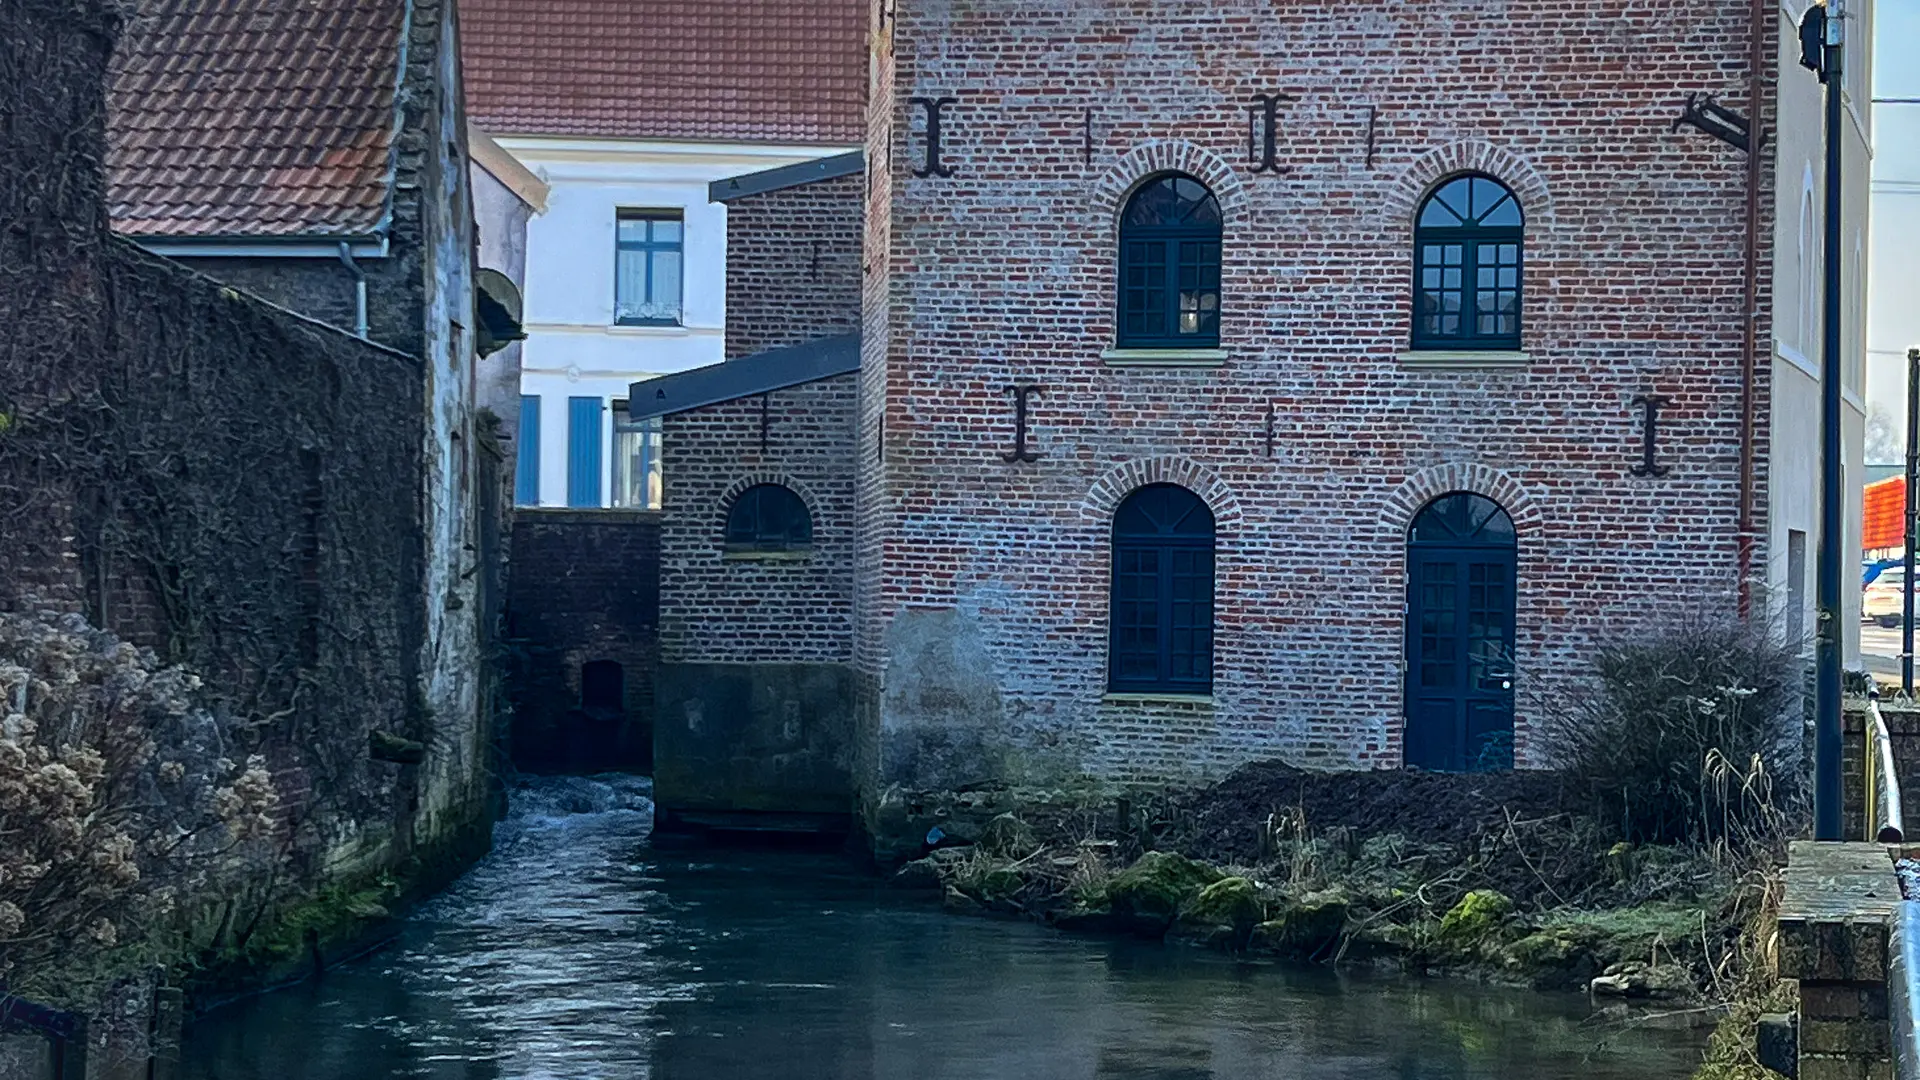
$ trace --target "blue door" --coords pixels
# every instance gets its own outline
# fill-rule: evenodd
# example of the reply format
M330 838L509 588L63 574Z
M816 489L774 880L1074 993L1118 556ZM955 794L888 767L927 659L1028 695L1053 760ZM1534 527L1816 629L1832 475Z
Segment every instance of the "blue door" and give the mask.
M1409 534L1404 759L1407 766L1439 771L1480 771L1513 767L1516 542L1511 519L1496 503L1475 494L1454 493L1437 498L1417 515Z

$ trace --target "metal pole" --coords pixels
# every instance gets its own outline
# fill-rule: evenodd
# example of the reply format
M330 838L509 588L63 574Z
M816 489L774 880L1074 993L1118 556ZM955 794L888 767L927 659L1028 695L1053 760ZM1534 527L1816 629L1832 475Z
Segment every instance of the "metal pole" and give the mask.
M1822 393L1821 520L1817 582L1819 617L1816 690L1814 840L1843 840L1841 699L1842 631L1841 603L1844 493L1841 453L1841 271L1842 155L1843 23L1837 3L1829 6L1823 69L1825 88L1825 193L1824 340L1821 389Z
M1911 699L1914 693L1914 626L1916 533L1920 531L1920 508L1916 507L1916 487L1920 485L1920 348L1910 348L1908 352L1905 479L1904 494L1904 573L1902 617L1902 683L1904 693Z

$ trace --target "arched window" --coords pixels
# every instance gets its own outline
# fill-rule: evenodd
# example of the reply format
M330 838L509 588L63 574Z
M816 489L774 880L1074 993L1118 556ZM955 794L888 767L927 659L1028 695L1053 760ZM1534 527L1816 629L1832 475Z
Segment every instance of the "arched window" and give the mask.
M1192 492L1173 484L1152 484L1136 490L1121 503L1114 516L1111 596L1110 689L1120 692L1206 693L1211 691L1213 639L1214 517L1202 500Z
M729 511L724 541L729 551L786 551L807 548L812 542L812 528L810 515L803 501L789 488L776 484L761 484L746 489L735 500Z
M1524 223L1523 211L1515 195L1502 184L1482 175L1459 176L1440 185L1423 203L1414 229L1416 254L1412 343L1416 349L1515 350L1520 348Z
M1215 347L1219 340L1222 215L1217 201L1205 184L1190 176L1170 172L1147 180L1129 199L1120 223L1119 291L1116 344L1121 347L1150 348Z

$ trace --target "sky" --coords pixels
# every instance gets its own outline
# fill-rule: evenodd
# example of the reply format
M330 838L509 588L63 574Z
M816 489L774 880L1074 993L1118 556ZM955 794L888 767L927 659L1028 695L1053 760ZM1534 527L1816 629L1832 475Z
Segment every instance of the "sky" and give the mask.
M1879 102L1874 107L1868 326L1867 401L1871 418L1867 461L1900 458L1904 434L1906 349L1920 344L1920 105ZM1873 92L1874 98L1920 98L1920 0L1878 0L1875 7ZM1881 420L1891 429L1877 440L1871 429Z

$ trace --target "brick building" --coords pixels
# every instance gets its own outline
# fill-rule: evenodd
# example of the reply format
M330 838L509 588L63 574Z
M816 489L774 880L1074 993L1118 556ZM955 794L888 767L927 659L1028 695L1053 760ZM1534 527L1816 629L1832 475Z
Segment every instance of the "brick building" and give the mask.
M733 323L783 327L780 337L728 349L740 381L701 371L633 389L667 415L661 616L664 664L726 665L754 687L743 724L784 730L788 744L844 743L847 783L870 812L889 791L1004 783L1192 781L1265 756L1320 767L1484 768L1542 763L1533 702L1564 683L1596 638L1696 608L1743 610L1805 632L1817 501L1818 269L1804 242L1802 166L1818 166L1819 87L1800 69L1790 18L1770 5L1730 0L1657 11L1556 4L1381 3L1319 28L1246 0L1186 9L1110 0L1026 4L898 0L875 8L857 376L792 363L794 338L840 331L817 303L848 285L799 274L839 238L844 178L788 187L746 177L729 244L784 254ZM1765 133L1757 157L1676 117L1709 92ZM1858 271L1847 275L1847 469L1860 470ZM717 696L661 694L658 743L665 771L670 728L712 729ZM782 688L794 663L843 669L838 712ZM1847 154L1864 162L1867 103L1851 95ZM851 615L839 637L839 591L796 606L795 597L850 579ZM1852 61L1864 69L1870 5L1853 4ZM791 203L745 239L750 198ZM779 716L845 726L826 740ZM1852 606L1841 630L1857 653Z

